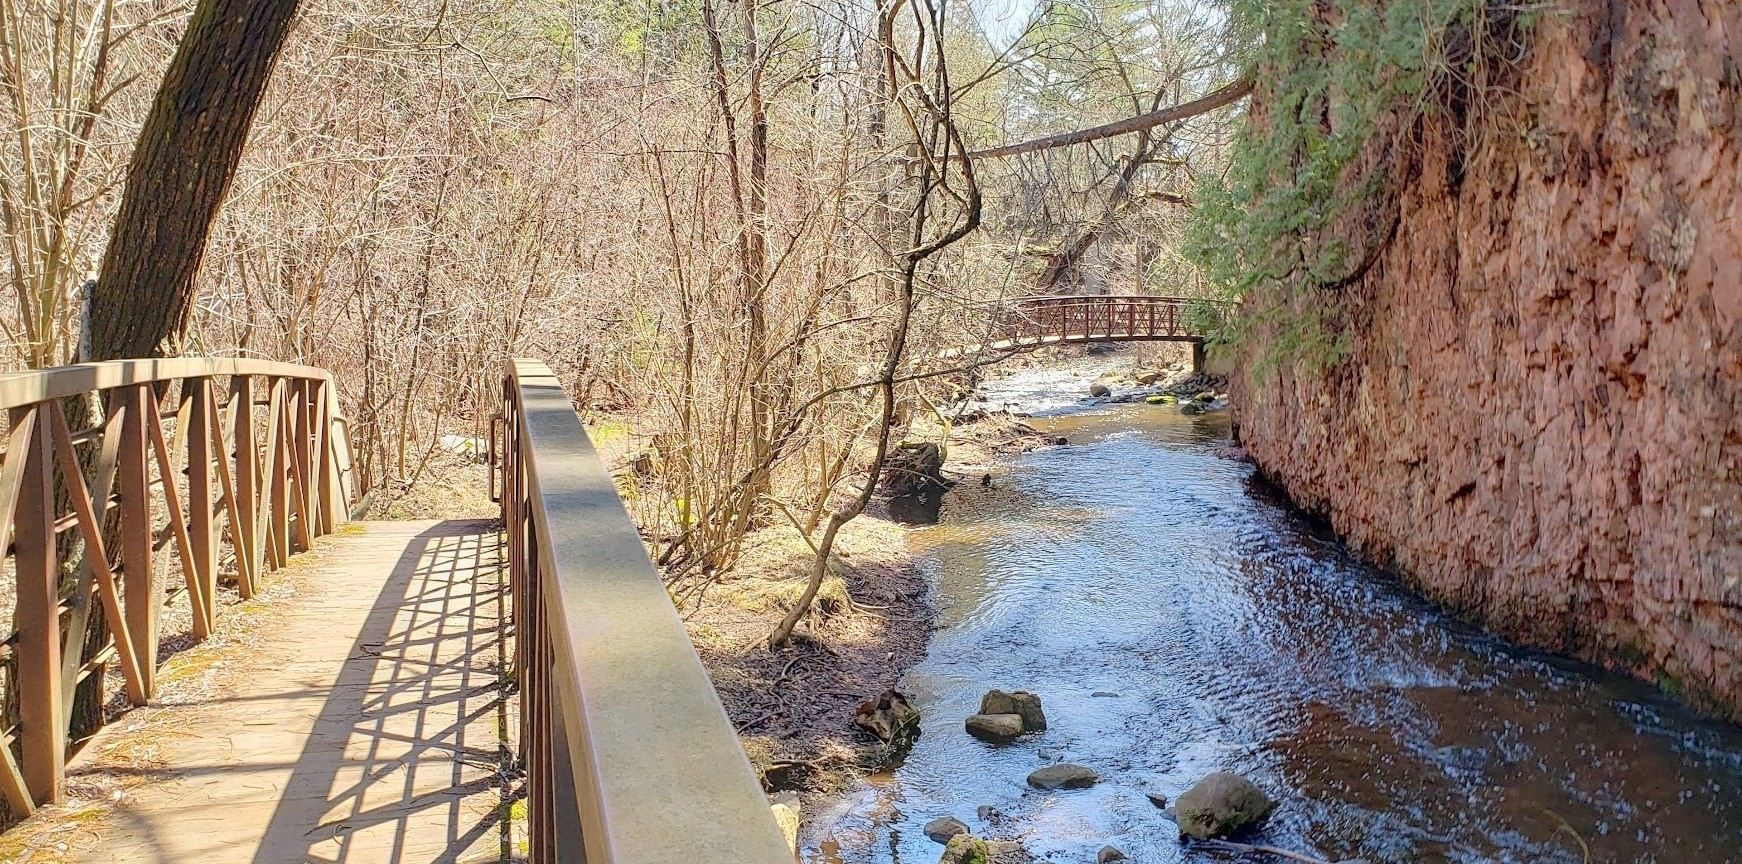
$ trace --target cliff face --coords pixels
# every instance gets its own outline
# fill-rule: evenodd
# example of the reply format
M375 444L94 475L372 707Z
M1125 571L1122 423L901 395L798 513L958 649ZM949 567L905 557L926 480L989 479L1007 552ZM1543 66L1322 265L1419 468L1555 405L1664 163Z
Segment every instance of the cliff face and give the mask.
M1513 104L1463 150L1430 127L1405 183L1397 234L1372 270L1339 294L1338 306L1355 333L1352 356L1322 377L1284 376L1235 384L1242 440L1262 470L1307 508L1322 512L1358 550L1412 580L1426 594L1509 638L1631 670L1742 721L1742 107L1742 5L1732 0L1566 0L1535 27Z

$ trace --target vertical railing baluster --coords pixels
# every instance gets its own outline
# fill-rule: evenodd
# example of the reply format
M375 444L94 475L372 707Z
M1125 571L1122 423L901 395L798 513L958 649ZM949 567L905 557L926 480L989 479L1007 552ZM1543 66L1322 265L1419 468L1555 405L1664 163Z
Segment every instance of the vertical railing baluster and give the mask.
M233 450L234 483L237 499L234 511L239 522L238 527L243 546L236 550L239 578L251 595L261 587L262 552L259 519L259 467L253 411L254 389L251 375L236 375L231 380L231 442Z
M62 799L66 736L65 698L61 683L62 648L60 630L58 565L55 546L52 445L47 412L39 405L11 412L13 425L31 424L29 439L20 452L6 454L8 462L19 460L23 475L13 518L18 640L14 678L18 691L20 744L25 781L38 805Z
M210 413L212 383L210 377L184 379L183 403L191 405L191 410L184 412L186 419L176 435L185 443L187 456L188 498L188 527L193 558L191 565L202 592L198 599L204 604L206 619L215 623L218 544L214 517L215 501L213 493L214 459L219 457L211 439L214 418Z
M315 534L312 526L309 490L309 439L306 382L301 379L289 379L286 418L290 475L294 489L291 500L295 520L292 535L295 541L295 551L305 551L312 548Z
M268 386L269 396L265 479L267 484L266 517L271 568L276 569L284 567L290 554L289 503L289 474L288 443L285 431L285 418L287 407L287 380L282 378L272 378Z
M345 515L341 512L339 467L334 452L332 433L332 382L317 379L313 384L314 391L313 404L315 420L313 424L315 464L317 512L320 533L324 535L333 532Z
M149 474L150 449L148 412L153 408L145 390L151 385L137 385L115 393L114 397L125 412L121 426L118 457L120 500L120 554L122 587L128 633L134 640L134 650L145 700L154 697L158 647L158 623L162 597L154 557Z

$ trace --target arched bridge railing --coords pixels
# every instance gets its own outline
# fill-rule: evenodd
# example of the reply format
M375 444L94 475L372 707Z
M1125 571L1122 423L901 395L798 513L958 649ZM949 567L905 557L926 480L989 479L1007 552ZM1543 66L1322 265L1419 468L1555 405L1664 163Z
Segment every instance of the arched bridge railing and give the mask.
M793 858L731 725L628 515L562 387L544 363L511 361L502 380L502 408L493 431L494 494L501 502L506 526L515 650L514 663L521 704L520 748L528 779L528 813L532 861L601 864L791 864Z
M1219 315L1220 305L1207 300L1141 295L1071 295L1015 298L999 305L992 337L993 341L1058 341L1081 342L1114 341L1202 341L1207 335L1201 327L1207 316Z
M0 727L0 787L11 822L62 796L68 747L103 722L108 670L119 668L124 699L137 706L153 698L163 608L185 595L194 639L204 640L215 625L219 580L233 582L243 599L259 590L262 571L275 569L347 518L351 498L349 438L328 373L315 368L257 360L181 358L106 362L0 375L0 406L5 416L4 452L0 459L0 545L5 562L0 614L12 613L0 633L0 703L9 707Z

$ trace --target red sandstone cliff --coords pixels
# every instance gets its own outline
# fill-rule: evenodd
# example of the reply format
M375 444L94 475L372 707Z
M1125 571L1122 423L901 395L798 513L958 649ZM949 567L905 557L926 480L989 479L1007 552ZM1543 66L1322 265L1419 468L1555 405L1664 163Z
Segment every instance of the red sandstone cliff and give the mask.
M1340 294L1338 305L1355 335L1352 356L1322 377L1292 376L1236 384L1242 440L1263 471L1306 507L1324 513L1355 548L1413 581L1426 594L1507 637L1626 669L1667 684L1742 722L1742 106L1742 4L1734 0L1568 0L1536 26L1513 104L1462 153L1429 128L1408 172L1397 235L1373 269Z

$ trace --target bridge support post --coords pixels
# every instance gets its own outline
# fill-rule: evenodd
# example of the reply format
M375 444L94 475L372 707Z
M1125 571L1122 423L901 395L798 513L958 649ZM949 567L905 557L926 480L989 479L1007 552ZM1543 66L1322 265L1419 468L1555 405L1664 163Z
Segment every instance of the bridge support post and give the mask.
M1191 342L1192 355L1191 364L1191 370L1194 375L1202 373L1204 371L1206 363L1205 346L1202 340Z

